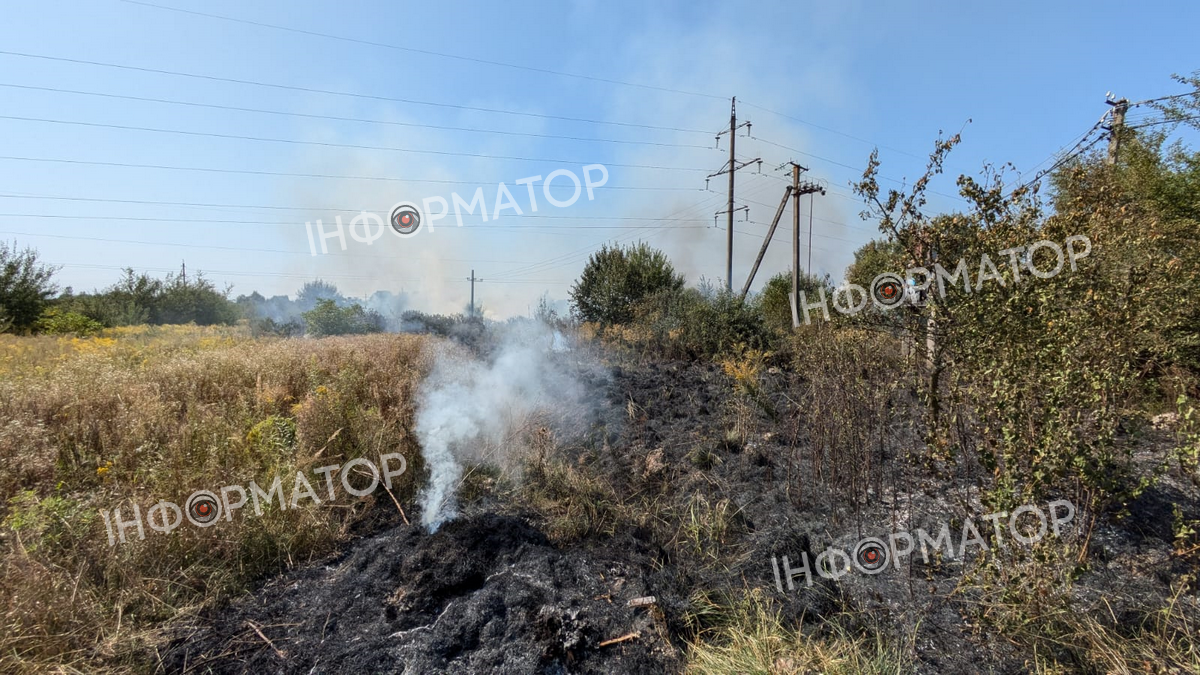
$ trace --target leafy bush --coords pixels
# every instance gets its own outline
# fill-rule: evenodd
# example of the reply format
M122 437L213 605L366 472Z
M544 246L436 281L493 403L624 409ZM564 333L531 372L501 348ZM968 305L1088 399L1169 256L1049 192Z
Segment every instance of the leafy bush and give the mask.
M315 308L303 315L307 325L309 334L315 337L342 335L355 335L381 332L385 329L383 319L377 312L364 310L361 305L356 304L346 307L338 307L335 301L331 299L317 300Z
M646 298L634 308L632 321L637 337L670 358L707 358L726 353L735 348L768 349L772 343L772 338L766 327L760 307L754 302L744 302L734 293L704 285L698 289L673 289L661 291Z
M252 319L250 323L251 334L256 337L264 336L285 337L298 337L304 335L305 327L301 322L294 320L283 322L278 322L270 318Z
M792 291L791 271L780 273L770 278L758 296L758 302L767 328L780 333L790 333L793 327L793 323L790 302L790 295ZM827 275L824 278L802 272L798 279L799 290L805 293L810 302L817 297L818 289L824 288L826 298L832 295L832 285ZM803 315L798 319L803 323Z
M56 307L52 307L46 311L33 327L37 332L52 335L63 335L72 334L82 336L90 336L99 333L104 327L101 323L76 312L65 312Z
M633 316L634 306L643 299L657 293L679 291L684 283L682 276L676 274L673 267L663 253L642 243L625 248L604 246L591 256L580 278L570 291L573 311L580 320L608 325L628 322Z

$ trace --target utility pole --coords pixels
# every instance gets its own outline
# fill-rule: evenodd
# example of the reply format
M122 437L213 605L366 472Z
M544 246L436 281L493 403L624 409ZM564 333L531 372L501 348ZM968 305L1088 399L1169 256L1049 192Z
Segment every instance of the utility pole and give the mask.
M811 275L812 242L813 228L814 194L810 192L809 228L808 245L808 258L806 272ZM824 196L825 193L823 189L820 193Z
M778 170L789 164L792 168L793 180L791 185L786 187L779 206L741 293L741 299L745 298L762 261L789 199L793 199L793 267L793 295L795 296L798 289L799 267L799 233L800 227L799 196L803 194L825 193L824 187L813 181L800 181L800 173L808 170L793 161L780 166Z
M718 133L716 137L718 144L721 136L728 133L730 137L730 157L721 170L709 175L706 179L707 188L707 180L726 173L729 175L728 188L728 205L726 211L718 211L717 215L728 213L727 228L727 267L726 271L727 291L732 292L732 272L733 234L735 190L735 175L736 171L758 161L761 169L761 157L739 163L735 154L735 148L736 130L742 126L747 127L747 135L751 126L751 122L746 122L739 126L736 117L736 97L732 97L731 102L731 114L729 128Z
M794 298L799 298L800 207L800 197L805 194L810 195L810 211L808 265L806 272L811 274L812 200L812 195L818 192L824 196L826 192L824 187L813 181L800 181L800 174L809 170L793 161L788 163L792 166L793 230L792 294Z
M473 317L475 314L475 295L474 286L476 282L481 282L484 280L475 277L475 272L472 268L471 275L468 279L471 283L470 290L470 299L469 316Z
M1113 106L1112 113L1113 120L1111 125L1103 127L1109 131L1109 141L1106 160L1106 164L1113 165L1117 162L1121 138L1124 133L1126 114L1130 106L1130 102L1124 98L1114 100L1111 95L1105 100L1108 105Z

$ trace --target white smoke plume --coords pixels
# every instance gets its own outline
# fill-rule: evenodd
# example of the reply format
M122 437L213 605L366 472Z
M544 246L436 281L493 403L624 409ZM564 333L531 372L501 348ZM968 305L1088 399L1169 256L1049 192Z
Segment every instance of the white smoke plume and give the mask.
M463 478L465 461L485 461L502 465L510 459L524 425L535 415L563 420L586 407L585 389L563 358L564 342L562 335L536 322L522 322L495 328L498 343L486 361L478 358L462 347L448 343L436 346L434 367L421 385L415 429L431 476L421 496L422 523L431 533L458 515L456 495Z

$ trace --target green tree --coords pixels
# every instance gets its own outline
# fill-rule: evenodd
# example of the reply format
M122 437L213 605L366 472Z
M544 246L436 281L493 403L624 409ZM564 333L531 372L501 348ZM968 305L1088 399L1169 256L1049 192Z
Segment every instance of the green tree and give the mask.
M345 300L335 285L319 279L304 284L297 293L296 302L301 311L307 312L317 307L318 303L323 300L332 300L339 305L344 304Z
M383 317L376 312L366 310L360 305L356 304L340 308L333 299L317 300L316 307L303 315L308 327L308 333L315 337L383 332L384 326Z
M4 242L0 242L0 322L9 324L12 329L23 331L30 329L42 314L57 290L52 278L57 269L38 263L38 253L30 247L19 251L15 242L11 246Z
M677 274L665 255L643 242L629 247L605 246L591 256L580 278L570 291L573 312L580 320L611 324L627 322L633 318L635 305L648 296L665 291L679 291L684 285L683 277Z
M790 332L793 326L790 299L792 291L792 278L791 271L778 273L769 279L758 295L758 303L767 327L778 332ZM821 289L824 289L825 297L830 298L833 287L828 277L821 277L801 272L798 280L799 290L805 293L810 302L815 301ZM798 318L803 323L803 316Z

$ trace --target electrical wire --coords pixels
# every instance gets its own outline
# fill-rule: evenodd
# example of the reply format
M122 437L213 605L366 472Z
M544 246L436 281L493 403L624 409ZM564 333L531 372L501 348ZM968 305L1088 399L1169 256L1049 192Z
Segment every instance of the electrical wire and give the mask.
M126 100L210 109L314 119L442 130L541 138L649 146L714 150L713 145L684 144L631 140L534 133L470 127L460 127L330 115L314 114L178 100L125 95L101 92L16 84L0 82L0 87Z
M384 151L503 160L572 164L585 164L592 163L564 159L511 156L437 150L433 150L337 143L227 134L171 129L44 118L4 115L0 115L0 119L31 122L81 126L110 129L227 139L353 149ZM610 163L604 166L653 170L694 171L700 172L709 170L704 168Z
M481 107L357 93L280 84L135 66L6 50L0 50L1 55L93 66L227 83L255 86L284 90L380 101L518 116L605 125L711 135L710 131L706 130L600 120Z
M0 160L53 163L78 165L202 172L211 173L271 176L346 180L362 180L440 184L477 185L496 181L470 181L351 175L324 174L199 167L81 160L54 158L37 158L0 155ZM601 186L593 189L667 191L703 191L700 187L684 188L645 186Z
M608 84L646 89L690 96L725 100L729 97L612 79L503 62L377 42L256 21L173 7L137 0L120 0L125 3L259 27L316 37L400 51L463 61L522 70L526 71L580 79Z

